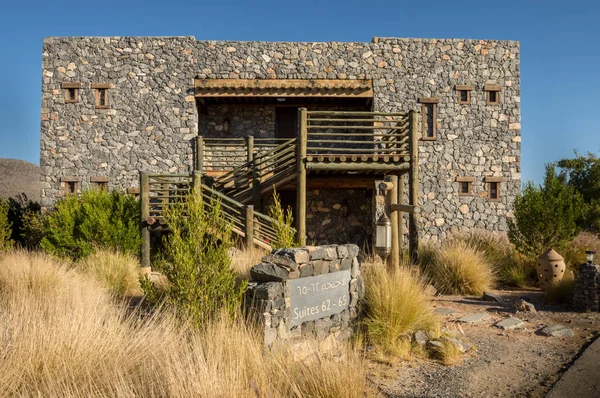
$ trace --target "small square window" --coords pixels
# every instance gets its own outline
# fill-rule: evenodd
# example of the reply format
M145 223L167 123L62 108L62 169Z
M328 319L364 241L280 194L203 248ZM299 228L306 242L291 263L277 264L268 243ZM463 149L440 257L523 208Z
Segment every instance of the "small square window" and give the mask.
M488 189L488 200L492 201L496 201L500 199L500 184L503 180L503 178L501 177L486 177L486 181Z
M112 88L112 85L108 83L92 83L92 87L95 91L95 108L100 109L109 109L109 89Z
M79 94L80 84L78 83L62 83L62 87L64 91L65 95L65 103L77 103L79 99Z
M436 140L437 131L436 127L437 111L437 105L439 102L439 98L422 98L418 101L422 104L422 119L421 124L422 136L422 140Z
M65 192L66 195L76 194L78 193L79 183L79 179L76 177L66 177L66 176L61 178L61 181L63 185Z
M472 195L472 184L475 178L471 177L457 177L456 181L458 182L458 192L459 196L467 196Z
M471 102L471 96L472 86L458 85L457 84L456 88L458 95L458 103L461 104L470 104Z
M489 105L495 105L499 104L499 94L501 90L501 86L493 86L487 85L489 86L485 86L486 96L486 103Z
M94 176L89 178L93 189L100 190L98 191L108 192L108 182L109 180L107 176Z

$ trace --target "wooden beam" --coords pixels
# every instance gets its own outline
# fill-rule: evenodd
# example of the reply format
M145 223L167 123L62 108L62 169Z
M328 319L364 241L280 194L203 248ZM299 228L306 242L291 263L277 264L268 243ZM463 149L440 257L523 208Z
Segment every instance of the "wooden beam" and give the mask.
M254 243L254 207L251 205L247 205L245 209L245 243L247 249L251 249Z
M408 162L404 162L396 164L384 163L352 163L349 162L345 163L307 163L305 167L309 170L325 170L348 171L357 171L357 172L369 170L378 171L386 171L407 170L411 167Z
M385 184L389 184L389 188L386 192L385 197L386 203L386 211L390 218L392 231L392 243L391 252L387 259L387 265L389 270L396 270L400 264L400 255L398 243L399 230L398 229L398 214L396 211L392 211L393 207L398 205L398 176L394 175L385 175Z
M398 216L398 242L400 253L400 257L402 261L404 254L404 217L402 209L397 210ZM401 173L398 177L398 205L404 205L404 178Z
M416 111L412 110L409 112L410 160L409 183L409 205L414 206L418 206L418 192L419 188L418 179L418 170L419 166L418 159L418 141L419 137L418 130L418 116ZM418 260L418 247L419 243L418 230L418 216L416 212L409 213L409 251L411 259L415 264Z
M141 268L143 274L149 275L151 271L150 258L150 232L148 228L145 224L145 220L150 216L150 202L149 180L147 172L140 172L140 192L141 214L140 227L142 240L141 253Z
M419 214L421 209L417 206L412 205L402 204L399 203L391 206L391 210L397 212L405 212L410 214L415 213Z
M298 243L301 247L306 245L306 194L307 184L306 186L307 169L304 160L306 156L307 140L307 108L299 108L298 113L299 128L298 129L299 134L297 141L297 158L296 160L297 166L297 236Z

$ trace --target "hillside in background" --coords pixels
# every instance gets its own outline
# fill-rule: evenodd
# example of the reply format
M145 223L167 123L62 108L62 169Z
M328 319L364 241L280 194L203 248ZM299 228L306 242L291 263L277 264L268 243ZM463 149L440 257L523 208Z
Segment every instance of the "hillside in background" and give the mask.
M40 166L21 160L0 158L0 197L6 198L17 195L21 193L25 193L29 199L36 201L40 201Z

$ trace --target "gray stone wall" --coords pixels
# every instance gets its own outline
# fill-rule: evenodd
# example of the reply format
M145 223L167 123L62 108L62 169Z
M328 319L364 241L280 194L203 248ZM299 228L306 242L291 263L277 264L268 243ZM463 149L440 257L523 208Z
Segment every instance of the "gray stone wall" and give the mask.
M291 351L301 359L312 353L306 350L312 346L304 343L317 340L321 349L329 350L342 342L346 342L354 331L364 293L364 286L358 258L359 247L349 243L348 245L310 246L294 249L277 249L262 259L261 263L251 268L251 278L245 299L247 313L262 326L265 347L271 347L281 341L292 347ZM292 314L290 280L334 273L350 270L350 279L347 286L349 293L347 308L333 315L303 322L290 328Z
M591 311L600 311L600 265L592 264L582 264L579 269L577 279L574 286L573 306L577 309Z
M411 39L379 38L370 43L285 43L196 41L193 37L143 38L46 38L43 47L42 115L41 134L42 203L49 206L62 195L61 176L78 176L83 187L88 186L90 177L101 175L110 176L110 189L123 189L137 184L139 170L161 173L190 171L193 166L192 138L198 134L198 116L193 95L193 78L372 79L374 88L374 110L402 112L421 108L418 99L424 97L438 97L437 114L437 141L420 141L419 153L421 228L423 238L443 239L449 232L477 228L504 231L511 204L520 187L520 94L519 43L510 41ZM94 109L94 92L89 85L96 82L114 84L109 91L110 109ZM79 82L82 86L78 104L65 104L60 82ZM502 177L499 201L488 201L484 185L486 176ZM457 176L475 177L472 196L458 196ZM459 105L455 85L473 85L471 105ZM498 105L486 105L484 85L501 85Z

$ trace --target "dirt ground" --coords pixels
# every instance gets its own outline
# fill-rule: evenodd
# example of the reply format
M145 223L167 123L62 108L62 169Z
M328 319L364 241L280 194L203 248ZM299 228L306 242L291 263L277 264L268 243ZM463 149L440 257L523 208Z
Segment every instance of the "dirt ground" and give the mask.
M477 298L467 298L459 296L446 296L434 297L434 307L454 309L460 313L441 316L443 326L460 334L462 339L474 345L473 349L466 353L461 363L454 366L446 366L431 360L419 359L392 364L372 363L370 378L378 387L381 397L544 397L561 375L600 332L600 313L582 313L572 312L564 306L546 304L542 292L529 290L516 291L495 291L503 297L503 303L488 302ZM537 334L540 329L550 324L562 324L572 329L575 334L571 337L548 337ZM511 316L526 322L523 328L505 331L493 326L497 322ZM455 321L462 316L487 311L489 318L477 324L459 324ZM534 304L538 312L515 312L511 303L520 298Z

